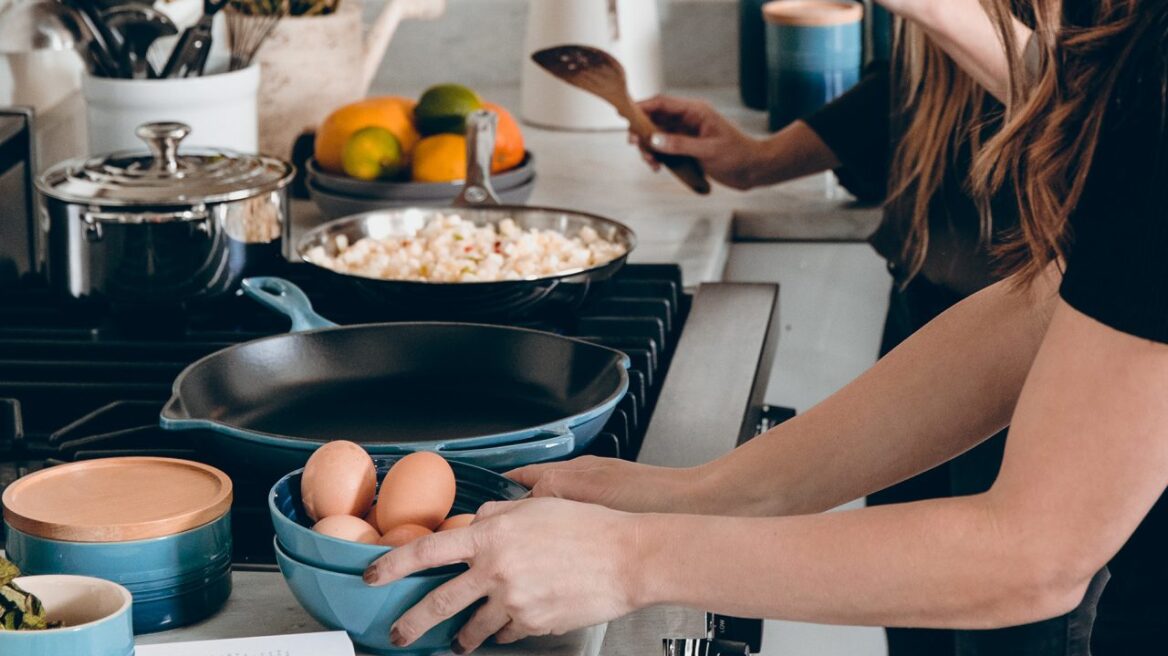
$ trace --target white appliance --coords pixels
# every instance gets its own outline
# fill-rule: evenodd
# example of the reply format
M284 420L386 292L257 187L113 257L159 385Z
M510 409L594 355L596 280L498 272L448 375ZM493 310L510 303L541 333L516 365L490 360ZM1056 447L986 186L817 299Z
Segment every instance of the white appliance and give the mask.
M616 57L625 68L632 96L636 99L648 98L661 92L663 88L660 17L658 2L650 0L530 0L521 86L521 115L526 122L543 127L573 130L625 130L627 123L612 107L600 99L559 80L530 61L530 54L543 48L566 44L580 44L601 48Z

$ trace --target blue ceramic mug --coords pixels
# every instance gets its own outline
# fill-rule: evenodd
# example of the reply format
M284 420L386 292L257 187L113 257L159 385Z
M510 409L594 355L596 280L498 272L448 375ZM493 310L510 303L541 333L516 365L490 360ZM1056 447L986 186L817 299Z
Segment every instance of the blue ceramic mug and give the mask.
M817 109L842 94L858 82L861 73L863 52L863 5L849 0L777 0L763 5L762 11L766 24L768 82L767 87L770 130L777 130Z

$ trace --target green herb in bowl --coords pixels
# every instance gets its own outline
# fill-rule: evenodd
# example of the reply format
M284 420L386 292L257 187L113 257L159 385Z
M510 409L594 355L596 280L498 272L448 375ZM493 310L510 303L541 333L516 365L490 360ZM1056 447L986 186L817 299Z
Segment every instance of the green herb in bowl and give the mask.
M0 558L0 630L41 630L59 628L63 625L59 622L48 622L42 603L36 596L21 589L13 580L22 574L17 566L4 558Z

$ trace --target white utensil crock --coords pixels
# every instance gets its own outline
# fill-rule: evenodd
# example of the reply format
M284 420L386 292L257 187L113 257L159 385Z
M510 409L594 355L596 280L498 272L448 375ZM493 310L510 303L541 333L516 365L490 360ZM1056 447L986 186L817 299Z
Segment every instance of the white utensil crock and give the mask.
M87 103L90 154L107 153L122 150L144 150L145 146L136 135L136 128L145 123L171 121L185 123L192 128L190 136L184 140L184 146L203 146L223 148L249 154L258 153L257 99L260 82L260 67L255 65L243 70L190 78L151 80L102 78L86 75L83 79L83 93Z

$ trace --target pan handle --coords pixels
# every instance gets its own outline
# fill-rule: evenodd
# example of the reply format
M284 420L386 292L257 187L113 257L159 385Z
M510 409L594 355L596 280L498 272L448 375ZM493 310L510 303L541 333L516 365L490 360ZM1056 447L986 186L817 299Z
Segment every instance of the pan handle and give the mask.
M242 293L263 305L290 318L292 322L291 332L300 332L314 329L335 327L336 324L320 316L313 310L311 302L301 289L289 281L276 277L253 277L242 280L241 287Z
M524 464L543 462L566 458L574 453L576 444L575 435L569 427L562 426L543 438L487 448L473 448L464 450L452 449L438 449L439 453L450 459L475 465L496 471L508 470Z
M164 423L175 423L190 419L189 414L183 405L180 397L176 394L170 398L161 411L161 418Z
M495 113L485 110L476 110L467 116L467 167L466 178L463 189L453 203L454 207L470 207L499 205L500 201L491 183L490 176L492 160L495 144L498 117Z

